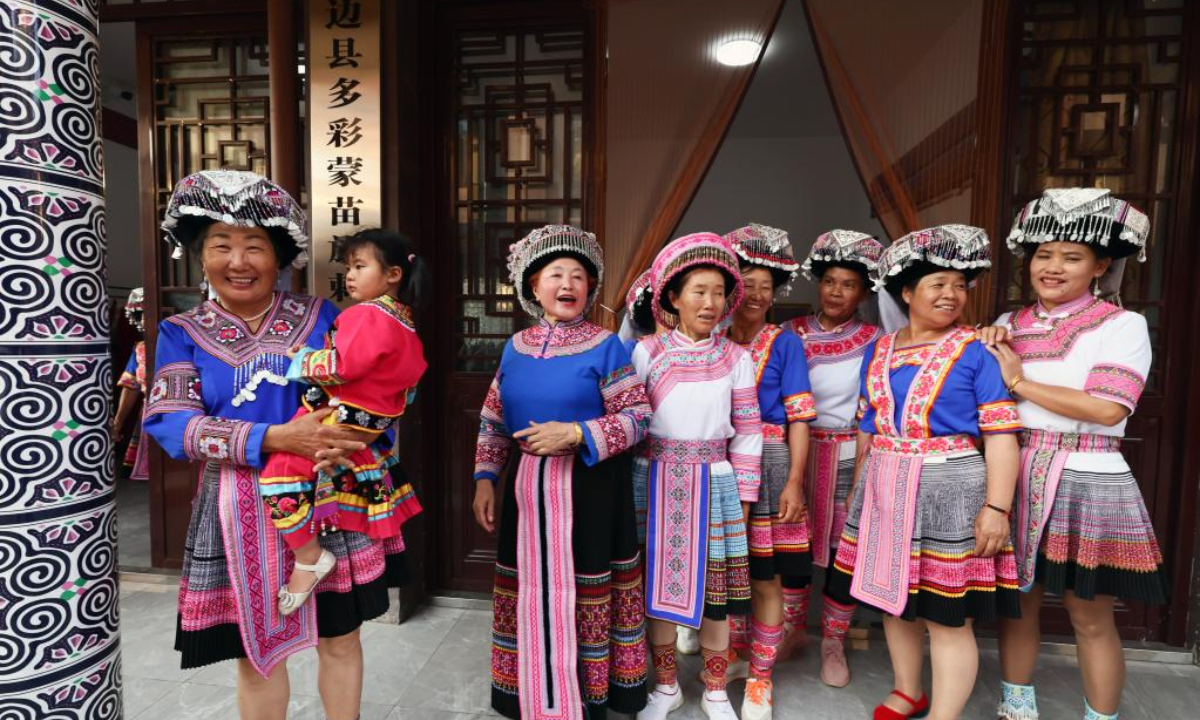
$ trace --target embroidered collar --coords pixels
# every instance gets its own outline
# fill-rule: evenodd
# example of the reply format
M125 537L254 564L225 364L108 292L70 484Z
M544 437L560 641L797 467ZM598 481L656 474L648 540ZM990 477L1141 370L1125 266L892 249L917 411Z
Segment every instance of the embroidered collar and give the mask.
M550 358L581 354L597 347L613 333L587 321L581 316L569 321L561 321L553 325L543 318L539 319L537 324L518 333L513 338L513 349L522 354L538 358Z
M783 331L780 326L767 323L749 343L738 343L729 336L729 328L718 333L730 341L748 351L755 366L756 384L760 382L766 365L770 357L773 345Z
M1053 310L1046 310L1040 299L1033 305L1033 312L1035 316L1042 320L1059 319L1089 309L1091 305L1102 302L1087 292L1077 298L1059 305Z
M370 301L366 304L379 308L398 321L409 330L415 331L415 324L411 307L397 300L389 295L384 295Z
M1061 360L1067 356L1080 338L1103 325L1110 319L1124 312L1121 308L1090 296L1086 296L1087 304L1077 305L1073 300L1066 312L1056 313L1044 318L1040 316L1036 306L1028 306L1013 314L1008 321L1012 332L1011 343L1014 350L1026 361Z
M824 330L814 314L790 321L790 329L802 338L804 342L806 355L810 368L817 365L837 363L861 358L867 345L878 337L880 331L878 327L868 324L857 318L853 318L831 330Z

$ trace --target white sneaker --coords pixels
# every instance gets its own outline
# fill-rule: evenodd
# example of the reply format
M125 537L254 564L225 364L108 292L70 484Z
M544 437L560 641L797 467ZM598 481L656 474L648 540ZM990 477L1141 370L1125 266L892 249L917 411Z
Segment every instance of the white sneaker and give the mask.
M636 720L664 720L669 713L680 708L683 704L683 695L678 683L669 688L661 685L656 685L655 690L649 694L646 707L637 713Z
M741 720L772 720L772 692L773 688L771 679L750 678L747 683L741 711Z
M702 695L701 708L704 715L712 720L738 720L738 717L734 710L726 692L722 691L718 692L706 692Z
M677 626L676 633L676 649L679 654L688 655L695 655L699 653L700 649L700 644L697 630L683 626Z

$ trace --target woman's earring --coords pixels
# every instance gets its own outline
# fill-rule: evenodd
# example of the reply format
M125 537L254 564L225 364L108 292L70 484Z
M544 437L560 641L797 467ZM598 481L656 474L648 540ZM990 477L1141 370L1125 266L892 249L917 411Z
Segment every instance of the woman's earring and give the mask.
M1100 277L1095 277L1093 282L1093 286L1092 293L1095 298L1101 298L1102 292L1100 285Z
M199 286L202 295L207 298L209 286L206 274L201 279Z

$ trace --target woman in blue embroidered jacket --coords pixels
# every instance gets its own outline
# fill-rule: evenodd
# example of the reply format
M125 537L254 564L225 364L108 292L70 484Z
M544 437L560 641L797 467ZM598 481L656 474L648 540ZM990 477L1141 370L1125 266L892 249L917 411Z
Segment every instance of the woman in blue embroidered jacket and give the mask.
M516 441L521 458L505 489L495 579L492 667L492 706L506 717L604 718L608 709L632 715L645 705L646 658L641 560L638 548L629 464L614 458L642 440L651 416L644 388L631 367L629 354L618 337L582 318L595 299L603 271L602 252L593 234L562 225L539 228L510 248L509 270L522 307L539 320L536 325L513 336L504 349L499 368L484 404L476 454L475 520L490 533L494 530L495 485Z
M301 386L287 383L288 350L297 345L319 345L337 310L324 300L274 291L282 267L305 264L306 218L296 202L273 183L251 172L203 171L182 180L171 197L163 227L181 255L185 245L198 255L214 298L160 323L154 380L149 395L144 428L173 458L204 463L185 546L175 644L185 669L238 658L239 711L243 720L274 720L286 716L289 690L285 659L293 653L315 645L320 659L318 682L327 716L333 720L351 720L359 715L363 668L358 626L388 610L387 587L403 579L402 540L375 542L362 533L344 532L323 539L322 544L337 557L337 568L316 587L316 602L287 617L281 617L272 599L289 569L291 557L271 523L258 492L258 473L268 453L282 451L313 457L365 448L355 431L320 425L329 408L289 422L300 401Z

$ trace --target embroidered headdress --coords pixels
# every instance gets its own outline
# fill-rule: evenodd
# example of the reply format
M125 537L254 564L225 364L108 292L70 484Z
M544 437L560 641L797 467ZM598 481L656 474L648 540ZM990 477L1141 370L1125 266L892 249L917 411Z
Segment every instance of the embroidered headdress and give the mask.
M307 219L303 210L290 195L271 180L252 172L233 170L210 170L195 173L184 178L177 184L168 204L161 227L175 247L172 257L180 259L184 247L190 244L201 227L212 221L246 227L261 227L267 229L281 246L293 245L297 252L290 265L299 270L307 264Z
M1113 197L1108 189L1094 188L1053 188L1045 190L1041 197L1027 204L1017 215L1007 241L1008 248L1016 254L1023 254L1024 245L1035 245L1052 241L1065 241L1090 244L1098 247L1104 255L1117 259L1125 258L1136 253L1140 262L1145 260L1145 249L1150 229L1149 218L1126 201Z
M886 289L896 294L914 273L924 269L931 271L947 269L960 271L970 280L991 266L989 238L982 228L957 224L948 224L908 233L883 251L873 277L876 290Z
M145 328L144 317L144 290L142 287L132 288L129 294L124 308L124 312L127 319L139 332L144 332Z
M626 317L635 331L643 335L653 333L655 329L655 318L652 306L653 300L653 292L651 286L651 270L647 269L634 282L626 296Z
M719 270L726 278L726 308L720 320L724 320L731 316L743 298L744 291L737 258L725 239L713 233L703 232L682 237L668 243L657 255L651 269L651 279L654 314L658 322L667 327L675 327L679 321L667 294L667 288L675 277L699 266L709 266Z
M723 236L743 263L762 266L770 270L774 278L776 292L782 294L790 292L792 284L798 274L799 264L795 261L790 241L786 231L757 223L752 223L729 233Z
M569 256L579 260L596 282L588 294L586 312L595 300L600 285L603 279L603 252L594 234L566 225L547 225L533 231L509 247L508 266L511 282L516 287L519 301L525 311L535 317L541 317L544 311L536 300L529 282L531 276L556 257Z
M804 276L813 282L819 279L831 264L859 265L868 278L872 276L884 251L883 245L874 237L868 234L851 230L833 229L820 235L816 240L801 267Z

